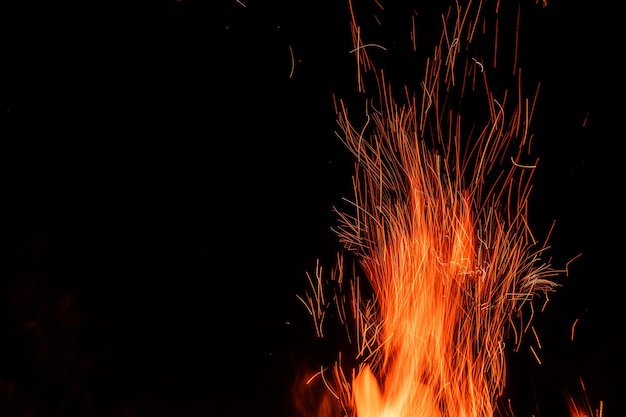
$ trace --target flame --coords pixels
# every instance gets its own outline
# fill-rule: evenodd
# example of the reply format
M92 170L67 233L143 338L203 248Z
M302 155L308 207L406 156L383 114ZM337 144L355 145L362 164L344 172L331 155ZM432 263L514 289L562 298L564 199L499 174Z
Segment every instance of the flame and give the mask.
M594 409L590 406L586 400L586 398L584 402L576 399L570 398L570 402L568 404L569 412L571 417L603 417L603 404L604 403L600 402L598 408Z
M598 407L594 409L591 405L584 383L581 377L580 381L581 391L577 396L569 395L567 404L570 416L573 417L603 417L603 402L600 400Z
M335 301L336 315L347 329L348 339L355 347L356 367L351 370L338 360L324 382L340 404L344 415L367 417L484 417L496 415L506 379L505 350L511 335L517 347L532 320L536 296L546 296L558 287L553 278L560 273L541 257L548 246L534 238L527 221L531 179L537 161L528 161L532 136L528 133L536 96L531 100L522 96L521 70L514 67L515 89L497 94L490 88L489 75L495 71L495 52L491 67L471 48L483 25L484 2L468 0L441 17L445 28L432 56L426 61L421 98L405 90L402 100L397 99L382 70L377 70L367 52L372 45L363 43L351 4L354 51L357 61L359 91L366 91L366 74L372 74L378 93L375 100L369 101L364 126L353 126L344 101L335 100L341 139L356 161L352 211L338 211L340 223L336 234L358 265L354 276L346 285L342 254L329 277L325 277L319 265L307 296L300 298L314 318L318 335L322 336L329 298ZM466 104L466 95L481 96L485 117L466 121L464 111L477 103ZM326 293L321 282L331 280L332 295Z

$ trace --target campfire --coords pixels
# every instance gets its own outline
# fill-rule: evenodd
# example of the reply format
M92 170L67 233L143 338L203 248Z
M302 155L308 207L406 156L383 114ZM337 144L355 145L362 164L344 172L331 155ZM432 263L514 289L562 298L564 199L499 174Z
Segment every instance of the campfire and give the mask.
M312 316L318 336L325 337L329 315L338 319L350 349L338 353L335 363L323 366L305 382L321 382L326 389L309 416L396 417L478 417L514 415L511 404L504 396L508 353L519 348L524 337L537 337L532 320L560 286L559 276L566 274L566 265L556 268L550 264L548 236L536 237L528 220L533 173L539 161L530 148L533 141L531 123L540 85L527 91L522 69L517 67L520 10L510 49L513 68L502 69L497 63L500 4L472 0L456 3L440 15L441 37L423 66L418 90L394 84L372 58L374 51L385 50L385 45L366 42L357 17L356 4L349 3L358 92L366 96L364 110L354 123L349 106L340 98L335 99L339 138L354 157L355 169L353 179L354 195L345 199L344 209L337 209L339 221L335 231L345 250L338 255L336 265L328 273L321 265L309 275L310 288L299 297ZM594 409L579 398L569 398L571 416L601 417L602 407ZM510 80L510 86L491 86L494 78ZM415 31L407 35L417 42Z

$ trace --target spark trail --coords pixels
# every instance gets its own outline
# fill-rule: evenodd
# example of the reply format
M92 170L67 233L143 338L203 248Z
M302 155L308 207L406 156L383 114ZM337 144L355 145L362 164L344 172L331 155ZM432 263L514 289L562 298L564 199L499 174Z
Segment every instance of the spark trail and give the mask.
M505 387L507 342L518 346L531 323L536 301L559 287L553 278L561 273L542 258L548 243L535 240L528 223L529 199L535 160L529 161L532 138L529 129L537 93L530 99L523 96L521 69L514 68L514 89L497 93L490 87L490 75L495 72L495 53L488 59L473 44L488 26L483 16L486 2L471 0L457 4L441 17L444 31L425 66L421 94L413 94L406 88L399 99L383 71L375 67L350 3L354 52L357 62L359 91L367 91L367 76L373 81L377 94L368 102L364 125L354 126L344 101L335 101L341 140L355 158L354 193L350 210L339 211L338 237L357 266L354 276L346 281L342 254L329 277L317 269L308 292L300 298L314 318L318 335L322 336L330 304L345 327L354 351L354 368L345 365L340 354L332 370L322 370L319 374L341 411L315 411L314 416L347 415L361 417L485 417L508 413L498 403ZM482 109L467 119L464 112L478 104ZM517 57L517 33L514 53Z

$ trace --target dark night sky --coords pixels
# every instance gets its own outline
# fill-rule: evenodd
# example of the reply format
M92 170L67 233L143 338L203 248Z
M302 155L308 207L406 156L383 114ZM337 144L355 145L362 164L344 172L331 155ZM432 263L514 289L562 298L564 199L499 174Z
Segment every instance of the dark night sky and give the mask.
M333 93L359 104L346 1L245 1L246 7L234 0L200 1L156 1L143 8L114 3L71 5L34 1L4 2L0 9L0 243L0 415L5 416L290 416L286 402L296 372L334 358L335 351L314 338L313 324L295 297L306 289L305 272L312 271L317 257L331 264L339 245L330 229L336 222L332 207L351 195L352 162L334 134ZM623 80L616 57L621 46L614 15L599 2L549 1L545 9L528 0L523 8L521 61L530 80L542 83L534 126L536 154L540 159L531 206L531 226L542 237L555 219L551 254L557 267L582 252L536 324L543 343L541 367L526 348L512 354L509 371L514 400L520 401L518 417L564 415L563 390L576 390L578 378L583 377L593 404L603 399L606 417L623 414L625 319L620 281L625 278L622 209L623 174L618 142L622 140ZM423 64L407 51L411 7L389 7L381 14L383 26L371 29L370 41L389 45L388 55L378 54L396 65L398 79L421 70ZM438 25L417 19L425 39L436 40ZM569 340L571 325L578 318L575 342ZM291 77L290 47L297 61Z

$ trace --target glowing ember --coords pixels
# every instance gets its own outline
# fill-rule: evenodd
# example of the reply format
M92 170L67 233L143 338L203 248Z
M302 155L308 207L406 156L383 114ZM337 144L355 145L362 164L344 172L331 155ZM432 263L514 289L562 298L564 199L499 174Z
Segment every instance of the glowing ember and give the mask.
M365 92L366 76L371 73L378 91L377 99L369 102L364 125L354 126L342 101L335 103L341 138L356 160L355 193L351 212L340 211L339 239L359 265L353 278L345 281L342 256L333 273L325 277L320 267L310 279L311 289L302 300L315 320L318 336L323 335L328 306L333 303L355 349L355 369L343 364L340 355L332 371L323 370L318 374L345 415L364 417L486 417L501 412L499 402L505 383L505 342L512 338L518 347L523 333L530 328L535 297L556 290L557 284L551 279L559 273L540 257L547 246L535 240L527 223L528 201L535 161L528 162L531 140L528 130L535 102L522 97L521 70L514 68L515 90L496 94L490 87L489 77L495 70L495 53L489 63L472 47L475 38L484 31L483 2L459 4L442 17L444 32L425 68L421 95L418 99L406 90L401 100L396 99L383 71L376 70L367 52L372 45L364 44L353 12L352 29L360 90ZM485 117L466 121L464 111L476 104L476 97L481 97ZM314 415L335 415L327 404ZM361 286L360 276L366 277L366 284Z

